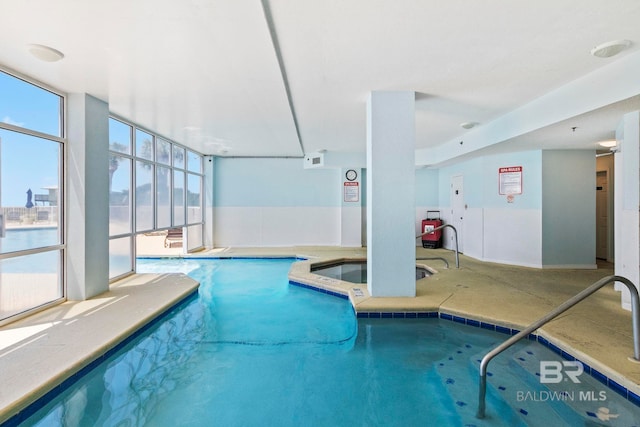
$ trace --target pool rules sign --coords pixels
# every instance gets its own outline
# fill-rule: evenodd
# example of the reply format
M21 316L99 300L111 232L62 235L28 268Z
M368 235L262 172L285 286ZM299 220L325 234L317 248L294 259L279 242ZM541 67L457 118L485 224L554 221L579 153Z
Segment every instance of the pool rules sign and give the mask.
M499 168L499 195L507 195L507 200L509 203L513 203L514 195L522 194L522 178L523 170L522 166L511 166L509 167L503 167Z
M344 202L359 202L359 192L360 194L359 186L359 182L344 182L343 195L344 193Z

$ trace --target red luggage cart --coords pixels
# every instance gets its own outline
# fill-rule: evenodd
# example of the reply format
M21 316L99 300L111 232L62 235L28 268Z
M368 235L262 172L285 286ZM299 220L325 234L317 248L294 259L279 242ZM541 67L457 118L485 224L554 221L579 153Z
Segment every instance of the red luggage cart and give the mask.
M444 224L440 217L440 211L427 211L427 218L422 221L422 233L424 233L433 230L438 227ZM432 248L430 249L441 247L442 243L442 229L433 232L422 236L422 244L423 248Z

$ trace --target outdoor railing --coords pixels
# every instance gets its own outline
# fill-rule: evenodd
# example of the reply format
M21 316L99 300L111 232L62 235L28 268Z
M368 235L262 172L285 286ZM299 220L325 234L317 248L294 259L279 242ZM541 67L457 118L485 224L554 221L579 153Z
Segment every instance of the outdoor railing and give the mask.
M9 228L32 224L57 224L58 207L54 206L35 206L31 208L21 207L4 207L0 208L0 212L4 221L5 228Z

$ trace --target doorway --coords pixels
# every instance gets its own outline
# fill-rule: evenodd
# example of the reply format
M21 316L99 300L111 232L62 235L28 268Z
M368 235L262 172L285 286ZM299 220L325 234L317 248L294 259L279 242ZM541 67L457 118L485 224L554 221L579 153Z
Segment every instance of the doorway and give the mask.
M459 252L463 252L464 230L463 232L465 208L463 190L463 175L457 175L451 177L451 212L452 216L451 221L457 231L458 237L458 248ZM449 243L451 248L455 248L454 232L448 233Z
M596 171L596 259L610 260L610 200L608 170Z

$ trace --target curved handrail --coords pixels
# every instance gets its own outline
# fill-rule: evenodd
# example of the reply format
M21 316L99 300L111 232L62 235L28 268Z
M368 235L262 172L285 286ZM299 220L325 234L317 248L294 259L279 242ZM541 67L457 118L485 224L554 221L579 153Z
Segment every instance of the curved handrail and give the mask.
M640 362L640 299L636 288L631 281L624 277L612 275L603 278L588 287L521 331L493 349L484 356L480 363L479 405L478 406L477 418L484 418L485 414L486 380L488 363L496 356L517 342L556 317L594 293L601 288L606 285L613 282L620 282L626 285L631 295L632 315L632 325L634 344L634 360Z
M420 238L423 236L434 233L434 232L447 227L452 228L454 232L455 240L455 250L456 264L456 268L459 268L459 259L458 240L457 231L455 227L453 225L449 224L443 224L443 225L436 227L433 229L416 236L416 239Z

